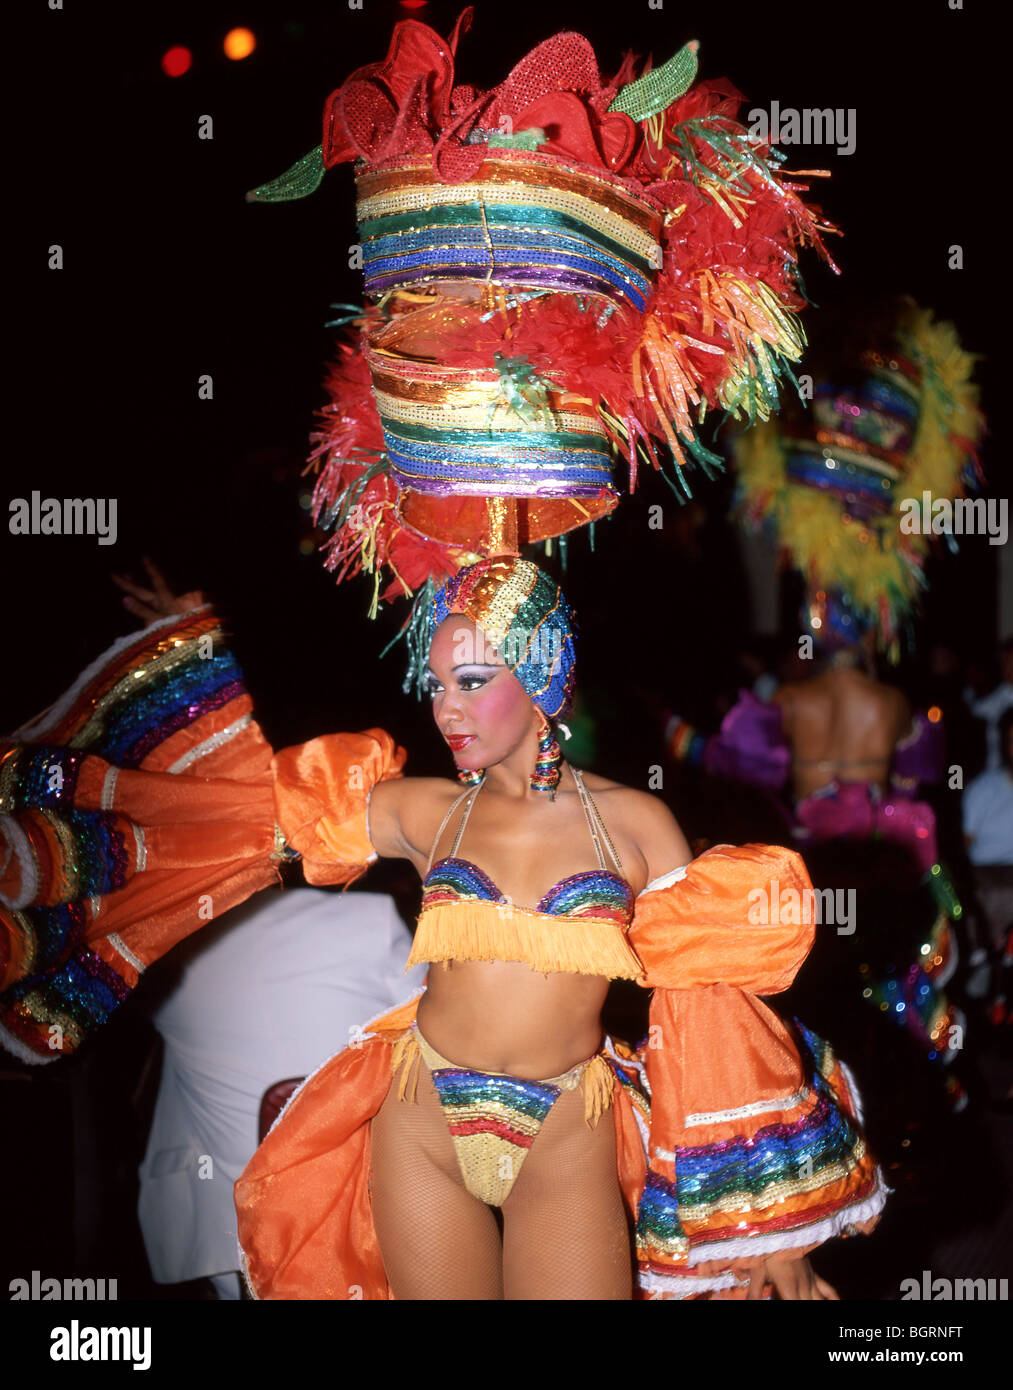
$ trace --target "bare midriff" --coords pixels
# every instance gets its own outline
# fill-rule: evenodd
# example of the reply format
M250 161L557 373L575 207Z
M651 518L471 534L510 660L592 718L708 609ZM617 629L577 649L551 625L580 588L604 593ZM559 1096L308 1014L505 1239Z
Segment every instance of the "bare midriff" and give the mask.
M501 1072L534 1080L559 1075L596 1053L602 1040L601 1014L610 981L600 976L556 973L542 974L519 962L453 961L429 965L428 988L419 1003L418 1026L433 1048L448 1059L470 1070Z

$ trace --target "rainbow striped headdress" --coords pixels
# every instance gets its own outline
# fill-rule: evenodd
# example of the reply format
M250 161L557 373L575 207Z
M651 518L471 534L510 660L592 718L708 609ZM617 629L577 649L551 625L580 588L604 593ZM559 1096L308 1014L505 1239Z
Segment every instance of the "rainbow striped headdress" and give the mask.
M903 480L918 424L922 386L922 371L898 351L884 353L870 350L861 354L859 380L852 382L821 382L814 391L811 420L800 426L786 421L783 426L787 476L793 484L814 488L837 500L858 522L889 514L894 508L896 486Z
M574 693L575 659L572 610L557 584L534 564L513 556L497 556L463 568L437 592L429 608L429 638L447 617L460 613L470 618L490 640L537 707L551 720L561 717L569 707Z
M701 434L711 413L764 421L776 408L806 342L796 315L806 304L798 264L805 246L823 250L821 233L834 230L802 196L809 184L785 177L781 153L755 137L738 118L743 96L725 81L697 81L699 44L693 39L661 65L627 54L614 74L603 74L589 39L565 30L534 46L498 85L484 91L458 78L457 50L473 16L469 5L446 38L413 19L396 24L385 58L359 67L326 99L321 143L283 174L246 194L252 202L273 203L312 194L330 168L355 164L358 239L350 265L362 271L365 302L336 323L354 326L329 371L310 463L316 473L312 518L327 533L325 564L340 580L365 570L374 576L373 605L398 596L416 599L405 633L421 640L430 589L465 564L570 533L610 514L619 500L617 463L628 465L631 494L642 466L656 470L682 500L694 475L712 476L723 465Z
M962 349L953 324L934 322L932 313L908 300L886 306L888 317L872 334L882 340L859 351L838 349L805 417L762 425L736 439L734 452L739 482L738 512L749 524L770 523L792 566L805 578L808 592L802 621L826 650L851 643L873 628L880 646L894 661L925 582L924 570L935 536L905 522L913 497L953 499L978 490L981 480L976 451L984 426L972 377L974 358Z

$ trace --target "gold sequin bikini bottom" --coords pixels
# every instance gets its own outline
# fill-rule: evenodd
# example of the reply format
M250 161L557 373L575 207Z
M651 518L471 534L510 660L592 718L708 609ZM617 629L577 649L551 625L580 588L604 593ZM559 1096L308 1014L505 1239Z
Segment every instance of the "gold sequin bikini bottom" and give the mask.
M497 1072L479 1072L465 1069L437 1054L415 1025L393 1045L392 1072L400 1072L398 1096L402 1100L415 1100L419 1059L428 1067L447 1122L466 1189L486 1204L499 1207L506 1200L525 1158L551 1108L564 1090L574 1090L583 1083L586 1124L594 1128L603 1110L611 1104L613 1073L600 1052L559 1076L537 1081Z

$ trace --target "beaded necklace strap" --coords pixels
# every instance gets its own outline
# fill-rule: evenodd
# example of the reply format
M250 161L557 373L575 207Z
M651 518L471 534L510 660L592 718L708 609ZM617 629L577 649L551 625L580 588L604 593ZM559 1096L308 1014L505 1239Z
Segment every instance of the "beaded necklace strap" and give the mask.
M585 811L602 868L605 866L596 827L588 811L588 803L592 810L610 851L613 860L621 875L624 874L622 862L606 827L600 812L593 798L584 784L582 775L578 769L571 767Z
M432 867L437 847L444 830L453 813L462 800L473 791L477 793L478 787L473 789L468 788L457 797L449 808L444 817L433 841L427 866L427 873ZM452 852L456 852L457 844L464 826L462 821L462 826L458 833ZM464 819L468 817L466 811Z
M604 871L607 867L597 828L589 803L589 798L578 770L571 767L570 770L573 775L582 807L599 863L599 867Z
M484 774L481 780L470 792L470 798L464 810L450 853L450 857L456 856L463 833L478 794L485 782Z
M603 836L613 861L622 876L624 871L621 859L610 836L596 803L584 784L583 777L578 769L570 767L589 829L600 867L605 870L606 862L601 842ZM438 843L451 816L463 799L469 798L456 833L449 857L455 857L472 809L478 794L485 782L484 776L475 787L468 789L455 799L444 818L433 844L428 867L431 868Z

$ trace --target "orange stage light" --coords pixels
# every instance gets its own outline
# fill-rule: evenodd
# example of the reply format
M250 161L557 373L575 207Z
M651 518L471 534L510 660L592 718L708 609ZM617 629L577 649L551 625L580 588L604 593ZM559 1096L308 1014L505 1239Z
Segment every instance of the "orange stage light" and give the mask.
M251 29L239 27L231 30L226 34L223 44L225 55L232 60L240 60L250 55L256 47L256 39Z

